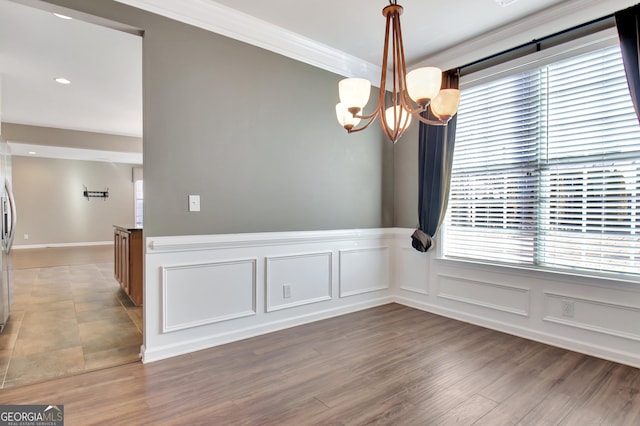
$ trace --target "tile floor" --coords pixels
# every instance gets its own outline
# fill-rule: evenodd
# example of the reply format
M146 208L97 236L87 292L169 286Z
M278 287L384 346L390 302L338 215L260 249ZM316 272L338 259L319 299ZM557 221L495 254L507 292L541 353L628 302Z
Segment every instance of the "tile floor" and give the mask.
M9 321L0 337L0 371L3 388L31 383L137 361L142 343L142 308L136 308L122 291L113 277L113 264L109 262L20 269L14 270L14 282L15 296Z

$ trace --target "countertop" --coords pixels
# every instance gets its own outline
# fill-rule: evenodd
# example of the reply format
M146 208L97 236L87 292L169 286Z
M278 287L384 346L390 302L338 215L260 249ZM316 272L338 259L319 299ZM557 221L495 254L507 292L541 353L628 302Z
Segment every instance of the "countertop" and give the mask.
M134 226L129 226L113 225L114 228L124 231L129 232L142 231L143 229L142 227Z

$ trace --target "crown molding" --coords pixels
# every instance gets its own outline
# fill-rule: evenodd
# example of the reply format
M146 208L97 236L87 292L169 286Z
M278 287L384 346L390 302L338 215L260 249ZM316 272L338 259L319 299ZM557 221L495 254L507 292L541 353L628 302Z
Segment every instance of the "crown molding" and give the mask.
M344 52L301 35L218 3L212 0L115 0L115 1L223 35L282 55L346 77L359 77L366 78L375 83L380 79L381 67ZM412 68L429 64L445 69L455 68L531 41L607 15L635 4L637 0L565 0L540 12L509 24L431 55L411 64Z
M210 0L116 0L117 2L125 4L188 24L277 53L295 60L347 77L363 77L375 82L380 79L381 67L298 34Z
M535 14L506 25L482 35L458 44L448 49L430 55L411 65L415 67L431 64L445 69L449 69L463 66L509 49L556 33L611 14L617 11L634 5L638 0L567 0Z

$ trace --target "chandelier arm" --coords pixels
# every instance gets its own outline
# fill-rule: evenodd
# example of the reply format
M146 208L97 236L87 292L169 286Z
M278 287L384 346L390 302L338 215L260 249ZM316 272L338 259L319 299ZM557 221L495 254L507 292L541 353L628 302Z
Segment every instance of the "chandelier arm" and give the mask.
M367 120L372 118L378 115L378 108L376 108L376 110L370 114L366 115L354 115L355 118L358 118L362 120Z
M423 117L421 114L413 113L415 114L411 114L420 121L426 124L429 124L439 126L445 126L448 124L448 120L446 121L439 120L435 120Z
M403 40L402 35L402 31L400 21L400 16L396 17L395 35L397 42L398 49L397 56L397 61L400 67L399 74L401 81L401 85L404 93L406 90L406 73L407 75Z
M405 109L408 113L413 115L422 113L423 112L427 111L427 109L428 105L424 107L418 106L414 108L413 106L413 102L409 99L404 99L404 101L402 104Z
M388 54L389 34L391 26L391 21L392 17L390 13L386 17L386 22L385 37L383 53L381 73L380 86L380 92L383 93L386 91L386 78L387 74Z
M394 145L399 137L398 133L398 129L397 127L392 131L388 125L386 121L386 114L382 113L380 118L381 122L381 127L383 131L387 137Z
M411 114L424 111L427 108L419 106L416 108L413 107L414 104L408 93L406 80L407 72L405 55L402 31L398 16L398 23L396 32L399 42L399 61L401 64L401 70L402 89L400 93L401 101L402 106Z
M379 114L373 114L371 115L370 115L368 120L362 127L347 129L347 132L350 133L358 132L364 130L370 126L376 119L378 115Z
M381 117L381 123L383 130L390 140L394 143L396 142L399 136L399 132L402 114L398 110L399 87L398 74L398 50L397 39L398 13L394 11L387 16L391 21L392 38L391 36L393 74L392 83L393 83L391 95L393 118L393 131L389 124L386 113L386 106L384 102L380 111ZM388 43L385 47L386 54L388 51ZM384 58L388 58L387 54Z

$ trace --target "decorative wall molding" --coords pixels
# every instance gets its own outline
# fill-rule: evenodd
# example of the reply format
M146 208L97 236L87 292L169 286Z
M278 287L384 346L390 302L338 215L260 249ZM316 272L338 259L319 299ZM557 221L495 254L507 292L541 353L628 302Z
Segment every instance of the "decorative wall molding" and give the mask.
M349 54L270 23L212 1L198 0L116 0L122 3L226 36L282 55L337 74L349 77L363 77L375 82L379 81L381 70L380 66L369 63Z
M377 82L381 73L380 66L363 60L347 53L210 0L115 0L121 3L154 13L244 42L346 77L361 77ZM412 67L434 65L445 69L458 67L530 41L555 33L609 14L613 11L631 6L630 2L623 0L566 0L520 20L500 27L494 30L430 55L417 63L408 65Z
M392 302L390 293L391 249L395 242L396 229L349 230L166 237L147 237L145 257L144 362L149 362L335 316ZM357 280L351 282L355 290L349 298L335 297L339 292L339 262L334 262L341 252L350 254L344 265ZM291 298L284 298L282 286L291 283ZM371 268L371 259L376 263L379 267ZM211 299L212 292L216 293L216 300Z
M228 261L201 263L170 266L162 266L162 295L163 307L162 314L163 333L176 331L254 315L256 314L256 259L240 259Z
M428 255L424 253L416 251L413 247L400 247L396 250L395 269L396 285L402 290L423 295L429 295L428 278Z
M141 348L141 358L144 363L153 362L237 341L270 333L285 329L302 325L391 303L393 299L389 296L370 298L364 301L339 306L335 305L329 308L306 311L301 314L294 314L278 319L264 320L260 322L254 322L244 327L235 327L223 332L194 335L185 330L185 335L179 339L162 344L150 346L144 344ZM182 333L179 331L171 334Z
M394 301L401 304L428 312L495 330L516 336L536 341L569 350L578 352L604 359L640 368L640 357L637 351L613 347L608 345L604 345L597 341L577 339L573 336L547 332L530 326L524 326L511 322L503 321L487 315L477 315L465 311L442 306L441 304L428 302L400 296L395 296Z
M391 258L388 247L370 247L368 248L346 249L339 251L339 286L340 290L339 295L341 298L388 289L390 285Z
M332 251L280 256L266 256L266 277L265 286L266 302L265 311L270 312L328 300L332 299ZM289 285L289 297L284 295L284 285Z
M628 1L620 0L615 0L604 2L600 0L566 0L510 24L502 26L465 42L428 56L412 66L425 66L430 63L445 69L460 67L532 41L554 34L608 15L615 11L632 6Z
M245 248L263 246L286 245L299 244L359 241L369 240L373 238L384 239L394 238L389 232L378 228L366 229L318 231L270 232L264 233L219 234L209 235L195 235L171 237L155 237L147 241L147 253L208 250L221 250L235 248Z
M442 275L438 275L440 291L438 293L438 297L474 305L518 315L526 317L529 316L529 310L530 298L529 289L491 282L457 278L452 276Z
M617 337L634 340L640 342L640 327L637 321L640 316L640 307L619 303L611 303L606 301L568 295L545 291L545 315L542 319L545 321ZM569 302L573 304L573 316L569 317L562 315L562 309L559 305L563 302Z
M145 308L143 361L148 362L388 303L394 302L534 340L618 362L640 367L640 331L636 327L640 320L640 289L626 282L537 271L439 259L437 253L414 253L406 236L413 230L391 228L383 229L269 233L172 237L147 237L145 264ZM222 285L221 294L232 302L221 305L203 303L209 284ZM575 303L574 318L563 317L560 308L562 299ZM194 289L198 299L194 309L183 310L183 306L191 307L187 289ZM280 297L284 281L293 283L291 298ZM204 266L204 274L196 271ZM224 280L220 276L237 279ZM240 284L223 286L232 282Z

